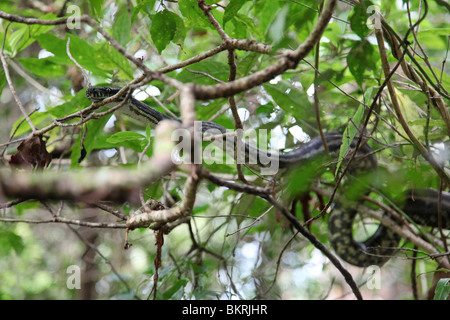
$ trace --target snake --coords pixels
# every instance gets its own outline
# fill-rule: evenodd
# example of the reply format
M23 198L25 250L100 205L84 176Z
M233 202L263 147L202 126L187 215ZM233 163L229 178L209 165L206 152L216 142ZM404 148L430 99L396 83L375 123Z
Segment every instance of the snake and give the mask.
M359 212L351 207L338 204L333 207L328 220L329 241L336 254L343 260L352 265L359 267L367 267L373 265L382 266L393 256L393 248L397 248L401 239L400 234L380 223L375 232L368 239L359 241L354 239L353 230L354 221ZM308 161L318 161L319 157L327 157L331 159L337 159L343 140L343 134L338 132L324 133L324 137L318 136L288 152L275 153L261 150L245 141L241 142L247 163L250 159L258 166L263 167L267 166L268 160L277 158L280 169L289 170ZM450 193L428 188L406 190L395 205L416 224L435 228L450 229ZM154 127L164 120L168 120L180 122L180 120L160 112L130 95L124 94L113 101L106 104L107 107L113 107L121 103L120 112L149 125ZM356 138L350 142L349 150L358 152L358 158L348 171L349 175L364 171L377 170L377 159L373 150L368 143L358 144ZM85 95L92 102L99 102L116 95L122 89L118 87L87 87ZM200 121L202 134L212 129L220 133L225 134L230 131L217 123L206 121ZM322 143L325 138L327 149Z

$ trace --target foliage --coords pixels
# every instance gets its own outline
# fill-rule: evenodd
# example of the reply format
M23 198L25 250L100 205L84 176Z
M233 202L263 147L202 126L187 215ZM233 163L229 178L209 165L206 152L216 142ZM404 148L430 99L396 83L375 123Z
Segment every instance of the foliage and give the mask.
M450 295L450 290L449 283L450 279L448 278L444 279L440 279L436 287L434 299L437 300L448 300Z
M352 296L343 278L321 252L302 236L295 235L290 225L270 203L254 195L233 191L204 180L199 188L192 218L166 235L159 254L152 229L130 230L128 241L133 245L124 251L125 228L89 228L69 223L51 223L56 214L83 222L118 222L111 210L128 216L140 208L132 203L76 203L27 199L3 199L4 214L0 223L0 299L70 299L74 298L165 299L333 299ZM271 80L234 96L244 128L270 131L270 148L289 150L320 134L317 117L325 131L344 131L355 137L355 127L363 124L369 107L385 79L374 31L367 24L367 8L372 4L381 11L389 26L402 38L408 34L408 41L416 53L406 59L443 94L447 104L450 77L447 63L449 39L448 10L437 1L428 1L426 16L416 28L410 26L425 14L422 0L396 2L381 0L354 5L352 1L340 2L318 45L295 69L288 70ZM93 86L110 85L123 86L139 76L142 71L92 26L82 22L79 26L27 24L0 19L0 34L15 90L26 109L32 124L38 129L53 127L45 132L47 149L54 158L48 170L80 173L88 167L120 167L133 169L153 155L153 129L118 114L110 114L75 125L81 118L58 121L89 107L92 103L85 98L85 72ZM164 1L156 0L126 1L58 1L1 1L0 10L11 14L48 20L71 16L68 5L73 5L96 20L99 26L133 57L140 59L151 70L158 70L194 58L220 45L223 39L195 0ZM293 49L304 43L317 21L322 1L255 1L243 0L221 1L209 0L210 12L225 33L234 39L249 39L272 46L270 54L247 50L233 50L237 78L242 78L272 65L280 49ZM440 188L441 180L429 163L419 156L404 132L391 108L391 96L384 90L367 127L381 167L376 188L379 200L388 203L406 189L422 187ZM438 265L420 250L417 260L393 259L382 268L382 288L369 289L366 284L370 275L364 270L346 265L366 298L410 299L416 291L425 296ZM446 123L420 86L399 72L393 79L402 110L409 126L424 145L439 148L449 141ZM0 129L4 163L17 152L17 145L33 131L17 106L2 68L0 75L2 125ZM230 80L229 59L226 50L168 72L167 76L183 83L214 85ZM135 96L160 112L180 114L177 89L160 80L152 80L134 91ZM181 202L187 172L179 170L142 190L144 200L157 200L169 207ZM196 100L196 119L211 120L230 129L236 128L228 99ZM280 201L287 207L295 186L308 191L312 168L305 168L292 173L286 192L279 192ZM301 211L315 216L321 213L320 198L311 191L312 201L296 201L292 209L302 220ZM66 288L67 268L70 264L83 267L82 290ZM203 164L212 172L234 180L239 172L235 164ZM315 220L310 226L311 233L328 247L327 217ZM242 168L244 174L254 185L264 185L266 181L247 168ZM417 279L409 277L411 267L420 269L420 288L410 289ZM410 257L417 247L404 240L405 256ZM439 296L448 295L448 283L439 282ZM399 63L389 45L388 56L391 67ZM335 176L327 171L322 180L333 184ZM341 149L341 160L347 150ZM49 222L37 224L37 219ZM23 219L18 223L9 219Z

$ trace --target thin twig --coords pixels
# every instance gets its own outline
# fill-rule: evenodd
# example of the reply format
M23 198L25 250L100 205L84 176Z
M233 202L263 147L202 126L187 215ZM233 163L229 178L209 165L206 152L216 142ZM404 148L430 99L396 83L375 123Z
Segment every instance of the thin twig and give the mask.
M38 224L59 223L73 225L83 226L93 228L106 228L121 229L125 229L128 227L123 223L119 223L97 222L90 222L60 217L55 216L51 219L44 219L40 220L32 219L27 219L5 218L0 218L0 222L11 223L20 223L18 222L33 224Z
M323 130L320 115L320 111L318 83L319 68L320 46L320 38L316 44L315 51L314 82L314 92L313 96L314 100L314 106L316 118L317 128L321 137L325 152L328 156L329 151L325 136ZM320 5L319 12L323 11L323 1Z
M82 73L87 85L90 87L91 87L91 83L90 82L89 77L86 72L86 71L71 54L70 49L70 37L71 36L67 37L66 50L67 55L69 56L70 60L74 62L75 65L79 68Z
M240 228L230 233L228 233L224 236L228 237L233 235L242 231L250 228L260 221L271 209L272 211L273 205L263 213L254 219L254 221L253 221L247 225Z
M35 80L26 72L19 67L20 66L13 61L15 60L10 60L9 62L12 67L14 70L16 72L26 80L29 84L33 86L38 90L50 96L53 96L61 100L62 96L62 95L56 93L49 89L45 87Z
M392 72L390 69L389 62L387 58L386 51L384 44L384 38L382 32L379 30L375 30L376 35L383 68L385 74L387 86L390 94L392 105L394 109L399 122L404 130L415 146L422 155L430 164L446 185L450 188L450 178L441 166L437 162L434 158L422 144L417 138L411 130L405 118L404 117L398 102L396 94L395 89L389 76ZM400 61L403 59L402 57Z
M11 23L8 23L7 27L5 29L0 56L6 78L7 81L11 92L19 108L24 116L30 127L34 134L37 130L35 126L29 117L21 101L18 96L11 79L8 66L5 55L4 54L4 47L8 30Z

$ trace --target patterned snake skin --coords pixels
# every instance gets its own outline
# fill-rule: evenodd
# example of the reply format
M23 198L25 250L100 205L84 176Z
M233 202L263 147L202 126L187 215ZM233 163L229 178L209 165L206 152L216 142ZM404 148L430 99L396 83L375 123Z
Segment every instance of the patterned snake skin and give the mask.
M376 231L369 239L359 242L354 239L352 231L353 227L353 221L358 212L350 208L345 208L337 204L330 215L328 224L329 238L332 246L339 257L351 264L361 267L366 267L370 265L382 265L394 254L392 249L398 246L400 238L395 232L381 224ZM406 191L403 199L397 203L398 207L410 217L417 224L434 227L438 227L438 191L431 189ZM304 162L325 155L324 147L320 137L316 137L309 142L291 152L278 154L279 167L287 169L300 165ZM175 120L171 117L161 113L142 102L130 97L121 109L125 114L154 126L160 121L168 119ZM356 158L348 172L352 174L364 171L377 169L377 160L370 147L367 143L359 148ZM86 97L94 102L108 98L119 92L120 88L110 87L91 87L86 90ZM442 192L441 197L441 210L442 225L443 229L450 229L450 193ZM335 159L339 153L342 142L342 135L337 133L329 133L325 135L330 156ZM269 152L262 151L244 142L247 161L251 151L257 150L258 157L257 162L262 167L265 160L271 156ZM201 122L203 131L210 129L215 129L222 133L228 132L225 128L213 122ZM115 106L123 100L123 96L110 104ZM349 149L355 148L355 141L353 141Z

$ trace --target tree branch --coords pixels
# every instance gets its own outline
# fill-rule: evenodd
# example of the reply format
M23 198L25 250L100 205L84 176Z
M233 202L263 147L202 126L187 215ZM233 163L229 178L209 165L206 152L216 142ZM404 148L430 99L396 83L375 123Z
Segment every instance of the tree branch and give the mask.
M450 178L442 167L438 164L434 158L429 152L416 137L409 127L407 122L404 117L398 102L394 86L393 85L391 79L387 79L387 85L393 107L399 122L406 133L413 143L416 148L422 155L430 164L434 169L439 176L448 187L450 187ZM384 38L381 30L377 29L375 31L382 63L383 68L385 76L388 77L391 73L384 43Z
M227 97L245 91L262 84L270 80L283 73L288 69L295 68L302 59L313 49L316 42L318 41L326 27L331 17L336 4L337 0L328 0L316 24L307 39L294 51L285 52L278 61L267 67L253 74L228 83L209 86L203 86L199 85L195 86L195 95L197 99L206 100Z
M9 21L21 23L31 25L35 24L44 25L56 25L67 24L68 20L73 18L70 17L57 19L53 20L49 20L33 18L24 17L16 15L9 14L5 12L0 10L0 18L2 18ZM86 15L79 16L80 22L87 22L90 17Z
M173 208L161 210L149 210L145 208L133 215L128 219L126 224L128 229L132 230L137 228L148 227L148 225L155 222L158 223L162 223L171 222L185 217L191 213L195 202L199 178L197 174L193 172L187 179L183 192L183 198L181 204L178 206Z
M118 202L130 201L134 204L138 202L138 191L140 187L146 186L172 171L176 167L171 157L172 146L171 134L177 123L170 121L162 121L155 130L154 156L148 161L136 169L100 168L88 169L78 172L74 170L67 172L39 171L32 173L28 171L12 171L8 168L0 169L0 188L6 196L24 199L34 199L45 200L49 199L68 200L87 202L92 202L103 200Z
M124 229L127 227L123 222L122 224L118 223L96 222L90 222L72 219L63 218L63 217L56 216L51 219L40 220L32 219L22 219L4 218L0 218L0 222L11 223L18 223L20 222L32 224L38 224L59 223L71 225L75 225L93 228L107 228L120 229Z

